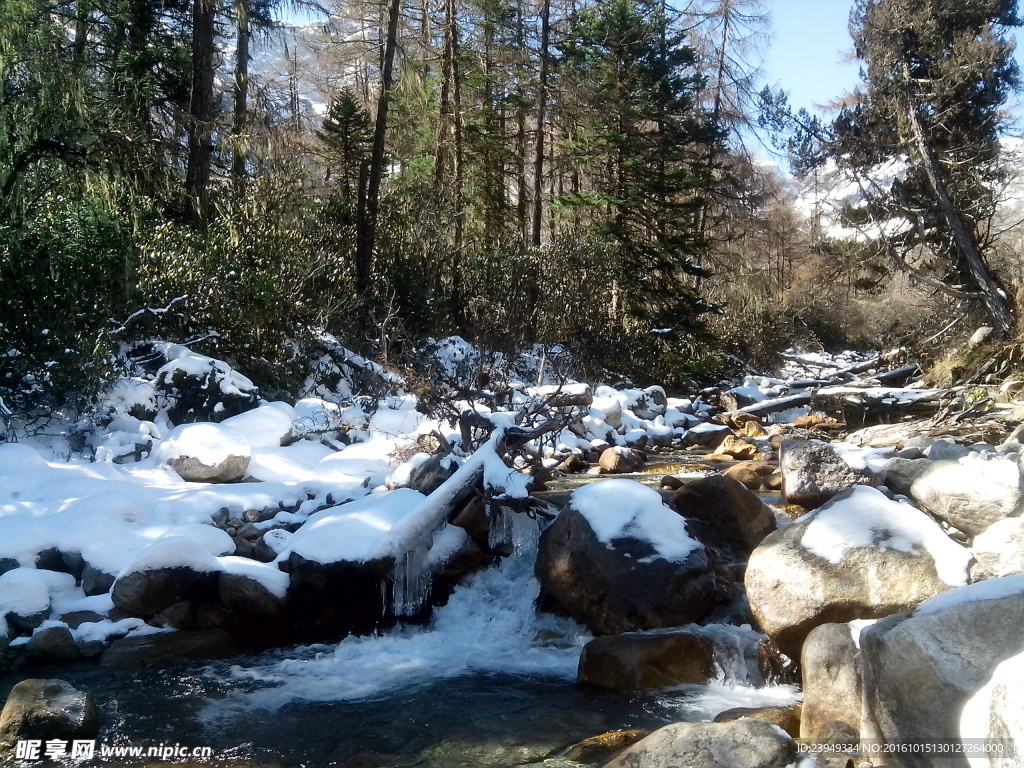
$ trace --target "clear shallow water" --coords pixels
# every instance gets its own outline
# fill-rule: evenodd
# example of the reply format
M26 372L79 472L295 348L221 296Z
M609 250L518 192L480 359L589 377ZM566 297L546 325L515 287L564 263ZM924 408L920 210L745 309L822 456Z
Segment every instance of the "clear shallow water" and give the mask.
M581 740L613 730L651 729L682 720L709 720L728 707L791 703L796 697L792 688L751 688L740 684L743 664L723 664L723 683L647 693L612 694L583 688L574 683L580 650L589 637L577 623L534 612L539 587L532 574L537 534L531 520L519 515L503 531L517 553L460 586L426 626L401 627L377 637L350 637L336 645L286 649L190 669L150 670L121 675L93 666L81 666L59 674L98 699L105 722L102 743L139 746L174 745L213 747L215 759L201 761L202 765L247 765L289 768L374 768L414 766L433 768L498 768L526 764L565 768L577 766L560 754ZM122 759L102 765L138 765L147 762Z

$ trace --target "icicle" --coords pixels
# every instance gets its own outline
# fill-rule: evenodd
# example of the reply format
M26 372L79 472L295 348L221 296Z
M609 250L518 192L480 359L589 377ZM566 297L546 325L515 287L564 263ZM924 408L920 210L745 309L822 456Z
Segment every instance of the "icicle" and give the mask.
M427 563L429 551L429 542L424 542L397 558L392 576L392 609L395 616L412 616L422 609L428 600L431 588L431 573Z

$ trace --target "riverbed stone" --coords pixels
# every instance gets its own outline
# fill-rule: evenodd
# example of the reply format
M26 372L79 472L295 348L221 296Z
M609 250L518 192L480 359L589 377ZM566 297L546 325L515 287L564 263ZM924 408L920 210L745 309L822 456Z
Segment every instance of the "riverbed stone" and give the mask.
M788 503L801 505L807 508L816 508L851 486L872 483L876 479L868 469L856 469L846 462L829 444L814 440L787 439L780 443L779 456L783 496Z
M198 631L175 631L122 638L112 643L100 658L101 665L115 669L126 669L144 666L167 666L194 660L224 658L239 652L235 638L229 632L219 629Z
M809 631L822 624L844 623L858 619L874 619L908 610L942 591L966 582L971 553L947 537L933 520L915 508L891 500L874 488L859 486L845 491L811 514L769 535L751 554L744 579L750 607L759 624L787 656L799 658L800 649ZM928 538L910 543L908 531L917 531ZM849 540L850 531L859 531L857 540Z
M794 763L797 753L796 742L781 728L764 720L743 719L735 721L716 723L676 723L658 729L605 764L605 768L664 768L668 766L685 766L689 768L780 768Z
M776 465L767 461L743 461L729 468L722 474L739 482L752 491L779 490L781 487L782 477Z
M65 681L57 679L27 679L16 684L12 689L0 715L0 756L12 757L18 740L71 740L94 739L99 732L99 721L96 707L91 695L78 690Z
M597 465L603 470L603 474L621 474L635 472L642 468L646 460L643 453L637 449L621 447L608 447L601 454Z
M655 689L685 684L706 684L715 677L714 644L707 635L691 628L647 633L629 633L595 638L584 646L579 662L578 679L582 683L605 689L619 691Z
M728 709L716 715L713 722L728 722L746 718L763 720L781 728L794 739L799 738L800 731L802 706L799 702L788 706L740 707Z
M707 551L699 544L679 563L660 558L649 542L629 537L617 539L608 545L600 541L584 515L570 506L541 535L535 572L544 589L573 617L586 624L598 634L610 634L682 625L701 621L707 614L717 595L715 579Z
M812 629L803 645L801 656L802 687L804 698L799 737L806 739L825 739L827 732L835 732L835 723L846 725L851 733L860 734L862 688L858 648L848 624L825 624Z

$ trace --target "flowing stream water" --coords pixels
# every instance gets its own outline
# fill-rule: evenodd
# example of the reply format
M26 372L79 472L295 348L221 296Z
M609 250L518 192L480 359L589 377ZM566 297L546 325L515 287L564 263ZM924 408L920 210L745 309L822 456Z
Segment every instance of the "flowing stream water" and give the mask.
M574 682L580 651L588 637L582 626L534 610L539 587L532 573L538 535L535 521L518 514L502 522L500 532L512 546L513 554L462 584L425 626L402 626L373 637L349 637L337 645L293 648L187 668L123 672L87 665L61 669L58 675L96 696L106 724L99 742L107 747L176 745L213 748L214 760L202 759L201 765L279 766L283 768L374 768L410 766L437 768L500 768L517 765L578 766L562 754L583 739L614 730L653 729L670 722L708 720L729 707L791 703L798 694L790 687L756 687L744 645L755 635L748 630L725 630L718 657L719 679L710 685L640 693L604 693L581 687ZM95 765L150 765L153 761L122 757Z

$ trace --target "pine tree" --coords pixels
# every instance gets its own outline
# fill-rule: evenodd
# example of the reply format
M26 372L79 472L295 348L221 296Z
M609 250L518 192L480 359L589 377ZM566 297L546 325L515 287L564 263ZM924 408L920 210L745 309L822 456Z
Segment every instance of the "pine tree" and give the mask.
M1017 70L1012 57L1013 45L1004 35L1018 25L1016 0L935 0L925 3L908 0L859 0L850 19L857 55L864 61L863 84L857 103L841 112L833 126L835 137L834 154L863 175L885 160L906 157L908 170L885 195L873 195L872 212L878 221L901 219L906 223L887 236L885 245L896 259L912 248L921 246L934 255L938 276L951 294L980 300L996 329L1006 334L1014 322L1001 288L983 259L995 203L992 181L996 178L1003 104L1017 84Z

